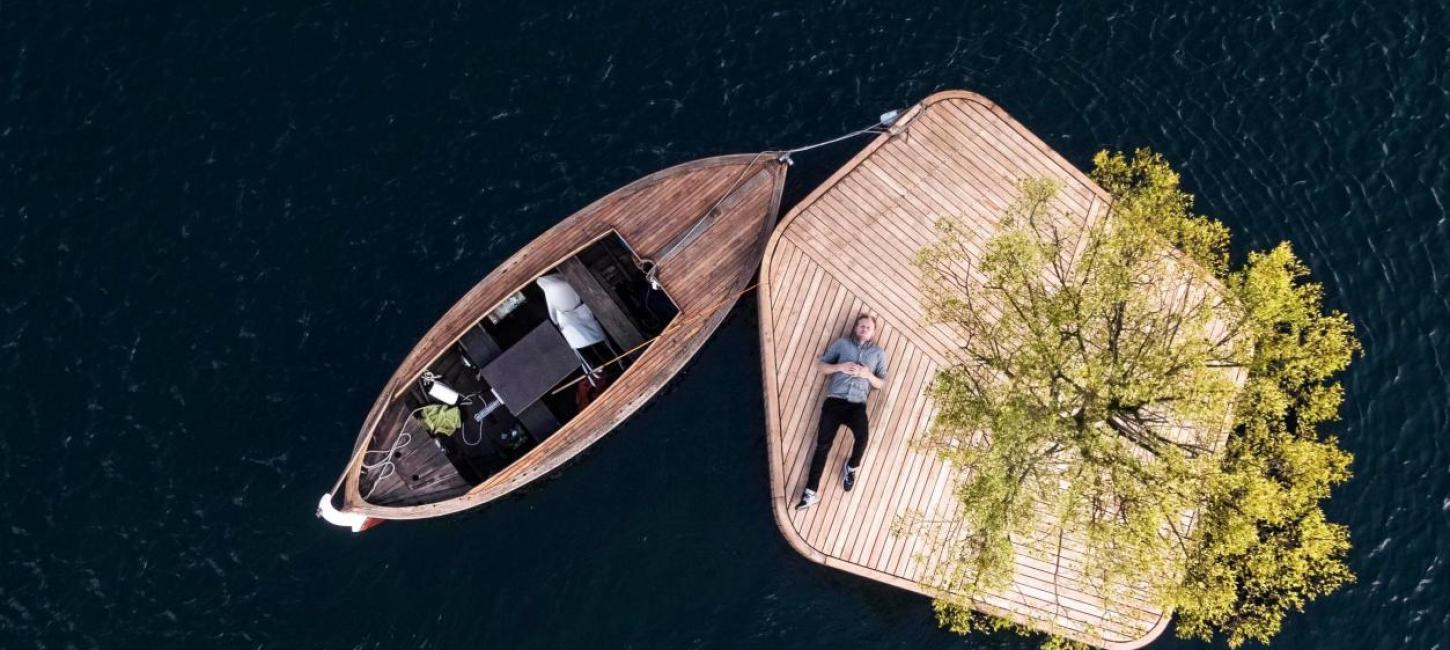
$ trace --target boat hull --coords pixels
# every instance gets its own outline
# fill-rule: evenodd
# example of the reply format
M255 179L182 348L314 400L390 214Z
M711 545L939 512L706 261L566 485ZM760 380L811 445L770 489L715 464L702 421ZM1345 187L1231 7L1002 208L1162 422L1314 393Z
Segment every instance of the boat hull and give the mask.
M550 473L587 448L644 405L682 369L719 326L753 278L777 215L787 166L772 153L724 156L692 161L646 176L605 196L552 227L491 272L450 308L417 344L394 373L366 417L351 456L334 492L342 491L338 511L380 519L418 519L444 515L483 505ZM656 262L656 279L680 310L675 319L600 397L527 454L461 495L436 502L404 506L385 506L367 502L358 491L364 456L375 436L384 434L380 421L403 392L475 323L507 297L580 250L612 232L622 238L638 257Z

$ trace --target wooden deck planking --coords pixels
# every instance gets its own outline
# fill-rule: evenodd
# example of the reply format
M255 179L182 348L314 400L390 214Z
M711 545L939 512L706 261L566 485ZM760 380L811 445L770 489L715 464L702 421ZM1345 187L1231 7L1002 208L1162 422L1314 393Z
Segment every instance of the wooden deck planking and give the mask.
M790 543L809 558L859 575L927 594L931 589L919 582L941 558L928 556L921 535L891 536L892 520L912 509L950 518L961 510L953 495L957 469L911 446L912 436L928 427L936 409L925 391L938 370L951 362L957 334L943 326L922 326L918 276L910 261L917 250L937 239L933 224L940 217L957 216L969 222L978 248L992 236L1002 211L1017 198L1020 179L1051 175L1061 183L1053 212L1070 215L1063 228L1077 229L1100 214L1106 195L1082 174L995 106L970 93L942 93L924 101L788 214L767 247L760 295L773 503L778 524ZM983 608L1042 629L1054 628L1078 640L1117 650L1139 647L1157 637L1168 617L1122 585L1100 595L1080 580L1081 542L1066 535L1059 548L1056 539L1023 540L1017 551L1013 585L984 599ZM816 420L825 382L811 367L823 346L846 329L858 306L881 317L881 343L889 354L888 386L870 397L871 437L858 486L849 494L840 489L840 466L850 449L849 433L839 434L822 478L822 504L801 513L794 510L815 438Z
M788 389L794 391L782 416L787 421L796 422L802 413L807 410L807 404L818 394L819 388L814 392L810 392L812 374L810 368L819 352L806 348L815 347L815 338L805 345L801 345L802 330L796 333L796 337L793 342L796 352L791 365L783 370L783 376L790 377L792 382ZM839 318L842 303L846 296L844 289L827 279L824 273L817 280L828 285L820 303L801 321L816 326ZM794 460L798 458L800 446L790 448L787 458ZM831 332L826 332L822 335L828 336Z
M842 557L864 566L873 564L872 554L886 537L896 513L890 506L891 489L904 474L907 459L912 452L909 436L891 436L888 444L890 452L884 459L886 464L877 470L879 477L865 485L872 502L865 514L865 520L851 546L851 553ZM926 394L929 379L936 367L921 351L913 348L908 352L916 358L911 374L902 374L901 383L907 386L907 395L911 398L898 419L887 425L890 431L915 431L929 411L930 404Z
M873 286L871 281L863 279L854 280L847 278L844 282L854 282L851 288L860 294L862 299L872 306L873 310L884 318L900 323L912 323L913 314L897 310L903 302L889 289ZM807 258L838 280L843 280L842 274L856 274L854 268L831 256L824 256L817 252L807 251ZM906 327L899 333L930 354L939 354L937 345L928 343L928 339L935 336L913 327ZM796 233L784 233L781 238L799 246ZM944 355L941 360L946 362Z
M842 497L831 502L822 502L818 508L813 508L803 513L805 526L803 532L808 538L821 541L816 546L818 550L827 551L826 543L831 540L830 531L836 517L851 502L851 495L842 493ZM801 470L798 482L803 489L806 480L807 468L814 454L817 427L815 420L824 397L823 393L818 393L817 399L806 403L801 422L802 435L800 441ZM852 445L852 435L842 428L830 448L821 479L821 487L840 486L841 476L840 466L848 456ZM854 299L850 307L842 312L840 321L848 323L860 305L859 299ZM880 402L868 406L868 418L875 415L880 406ZM842 336L842 332L837 332L835 336Z
M786 288L782 298L788 305L798 295L801 289L806 283L797 280L807 272L816 272L817 270L799 263L800 252L793 247L784 251L785 257L785 265L777 270L775 276L768 278L762 278L762 281ZM772 328L777 327L780 319L786 319L786 316L770 313L766 313L761 316L770 320Z
M826 546L821 549L839 558L852 522L863 505L863 492L859 489L842 495L846 498L834 499L834 503L823 503L828 507L822 515L829 524L822 524L823 529L816 535ZM840 486L844 475L844 466L854 445L854 437L843 428L836 440L826 466L827 472L823 475L822 487ZM868 420L882 422L891 420L896 410L894 400L887 394L868 406ZM895 355L899 358L906 346L904 339L892 336L891 327L882 326L880 335L881 343L890 356ZM880 466L876 458L881 445L868 445L863 456L862 466ZM857 482L857 488L864 487L864 473ZM819 416L818 410L812 415Z
M861 474L860 486L851 493L851 508L837 525L843 525L864 517L864 511L869 511L876 495L874 488L886 481L885 474L889 472L890 458L896 446L889 440L874 440L868 449L862 467L874 467L879 475L865 481L866 474ZM905 387L892 387L879 403L886 414L874 414L873 422L883 422L886 427L872 427L877 435L889 430L899 413L899 406L905 396ZM844 534L832 534L828 541L835 541L835 545L827 548L834 557L849 557L841 548L853 540L851 533L861 529L857 525L846 525ZM898 345L898 363L910 368L917 360L911 354L910 345ZM839 483L823 483L832 490L838 490ZM907 373L905 369L897 369L888 376ZM806 422L805 427L809 427L812 422Z
M934 364L923 370L917 381L922 397L921 409L916 412L916 420L907 419L908 426L899 429L904 454L900 461L902 469L894 483L883 486L880 506L873 527L876 535L868 549L863 549L865 566L882 567L887 563L896 545L903 539L890 533L894 519L910 509L911 487L917 479L923 465L929 462L928 456L912 448L910 432L923 430L929 423L935 412L933 403L925 393L938 366Z
M869 448L863 465L878 468L879 476L868 478L863 469L858 479L860 484L855 492L858 500L848 519L842 523L845 527L843 533L834 536L838 543L831 549L832 555L853 561L863 532L870 531L878 522L874 519L879 513L879 498L881 486L891 484L890 473L898 467L892 460L904 453L902 437L897 437ZM888 372L888 379L902 375L908 380L891 383L886 389L887 416L879 419L886 431L895 430L902 426L921 399L920 383L911 379L919 376L926 359L908 344L903 344L897 357L903 361L902 367Z
M811 344L797 355L802 359L791 384L798 397L786 415L787 421L795 423L803 433L793 439L790 445L792 464L786 468L791 482L798 490L803 481L813 442L811 427L802 423L808 422L813 405L818 405L824 394L824 386L812 379L820 377L813 369L814 361L833 337L838 335L839 329L830 324L837 323L846 317L848 306L846 302L848 295L845 289L833 283L831 298L827 309L816 311L812 321L822 328L818 335L810 339Z

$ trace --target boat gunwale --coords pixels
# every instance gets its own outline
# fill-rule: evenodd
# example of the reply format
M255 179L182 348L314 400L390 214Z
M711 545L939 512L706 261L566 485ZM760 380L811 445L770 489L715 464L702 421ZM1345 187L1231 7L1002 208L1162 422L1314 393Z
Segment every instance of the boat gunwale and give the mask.
M451 346L458 343L471 327L474 327L511 297L522 291L542 277L553 271L566 260L577 257L581 253L613 234L628 248L631 255L637 260L643 260L628 242L629 241L612 226L592 239L559 258L556 263L520 284L493 304L480 312L480 316L454 338L440 346L436 354L425 363L419 371L408 378L407 382L394 390L390 400L396 402L411 386L412 382L422 377L424 372L446 354ZM679 304L662 283L659 289L679 312ZM679 317L678 312L670 323Z
M482 320L499 308L503 303L555 269L565 261L576 257L585 250L613 235L624 244L636 261L643 259L616 227L611 226L593 238L560 257L553 266L546 268L517 286L513 290L506 293L496 302L486 308L480 310L478 318L473 320L450 340L439 346L436 352L417 372L396 386L387 400L387 405L380 410L377 417L372 419L365 428L365 440L355 451L355 456L348 464L343 480L347 480L353 464L359 462L375 438L384 414L400 400L412 386L414 382L422 378L431 366L436 363L455 346L470 329L479 325ZM665 326L665 330L682 316L678 303L662 283L658 290L665 295L676 308L676 314ZM410 507L408 506L393 506L375 503L361 497L359 487L358 494L361 501L375 507ZM634 369L634 363L621 374L620 380ZM652 340L650 345L641 349L641 355L654 345ZM512 462L522 462L527 456L527 451L525 455ZM468 494L474 486L470 486L470 490L449 499ZM357 482L361 481L360 469L357 475ZM386 395L390 391L385 391L379 396ZM489 276L485 276L482 282L487 280ZM576 417L584 414L580 412ZM425 332L424 339L428 336Z
M749 180L762 173L767 175L769 198L765 213L748 221L762 224L759 249L763 251L778 214L787 165L770 152L723 155L687 161L654 172L603 195L542 232L494 268L464 294L424 333L397 368L371 407L348 462L333 489L333 495L342 487L342 504L339 509L382 519L418 519L439 516L478 506L509 493L538 477L533 477L485 499L478 496L496 485L491 478L472 486L464 493L433 502L403 506L387 506L367 502L360 494L361 463L384 415L407 387L471 328L504 300L556 266L610 234L615 234L637 260L647 259L614 224L554 260L539 273L519 284L487 309L469 308L470 299L486 289L496 274L522 263L530 252L547 246L549 241L592 219L601 219L600 210L611 202L621 201L678 176L715 168L743 166L745 172L758 165L756 173L742 177L722 195L720 201L738 191ZM658 278L659 284L679 312L670 322L671 326L683 318L704 318L716 321L692 334L684 332L658 338L640 355L640 361L663 343L681 338L695 341L681 355L688 362L736 303L714 304L699 312L688 312L668 289L669 278ZM469 313L464 327L446 343L429 343L429 337L461 310ZM631 415L645 400L633 399L616 419L567 457L572 458ZM678 367L638 393L651 399L680 371ZM419 363L420 351L425 345L438 347L425 363ZM534 453L544 447L542 443L509 465L527 462ZM758 263L758 256L746 264L752 272L740 274L747 283ZM641 365L639 360L616 380L616 384ZM579 421L583 411L569 421ZM417 372L404 372L416 365ZM532 458L536 463L547 455ZM693 249L693 243L679 252Z

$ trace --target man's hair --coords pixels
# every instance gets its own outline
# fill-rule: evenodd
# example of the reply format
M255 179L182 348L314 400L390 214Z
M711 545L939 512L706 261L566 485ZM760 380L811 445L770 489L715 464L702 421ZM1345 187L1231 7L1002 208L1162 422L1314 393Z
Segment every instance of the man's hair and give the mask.
M854 323L859 324L863 320L872 320L873 325L878 324L877 319L873 316L866 313L862 313L855 319Z

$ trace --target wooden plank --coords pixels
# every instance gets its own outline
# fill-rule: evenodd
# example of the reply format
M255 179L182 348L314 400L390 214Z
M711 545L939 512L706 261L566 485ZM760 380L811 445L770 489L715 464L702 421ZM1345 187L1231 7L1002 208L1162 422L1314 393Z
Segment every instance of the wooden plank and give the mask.
M919 296L920 278L913 261L917 250L926 243L935 239L935 235L921 238L921 245L904 243L883 233L869 233L869 239L864 238L848 250L852 258L872 260L874 268L872 273L861 274L848 280L848 285L857 290L864 285L870 285L883 301L882 309L887 317L903 325L914 336L921 337L928 351L938 354L954 345L945 327L925 325ZM865 226L851 218L845 206L839 206L831 202L832 195L824 196L819 208L822 214L838 222L837 226L865 230ZM937 339L934 343L926 343L931 338Z
M945 558L929 554L920 536L891 537L890 520L909 508L954 518L963 510L953 493L962 471L912 447L912 439L934 419L937 409L925 392L938 369L955 362L956 332L946 326L921 324L920 279L911 263L917 250L935 240L934 220L947 214L960 217L978 248L994 236L1001 213L1018 198L1020 179L1041 176L1057 177L1063 186L1051 209L1065 232L1076 232L1103 215L1108 195L990 101L970 93L949 92L936 95L907 111L901 120L822 184L785 217L771 240L788 267L771 273L765 281L802 286L776 287L762 307L763 364L773 370L767 374L767 403L777 405L768 421L776 522L795 548L822 564L920 593L931 591L919 581ZM871 402L872 439L859 488L849 495L838 494L805 514L792 512L784 501L799 489L815 434L811 405L819 400L820 377L811 377L812 348L834 333L843 300L857 301L883 317L882 339L894 363L890 386ZM1161 634L1168 621L1160 609L1144 601L1131 585L1107 585L1106 592L1086 583L1080 571L1085 543L1068 533L1049 538L1053 523L1046 521L1038 538L1019 540L1013 584L983 598L980 608L1041 629L1056 629L1076 640L1115 650L1137 648ZM823 487L839 482L839 464L849 451L848 436L839 436L823 478ZM1163 299L1183 298L1190 289L1170 287ZM830 287L830 291L811 290L806 280Z
M906 342L901 347L895 360L898 366L888 379L891 383L887 397L892 407L886 417L877 423L873 434L877 451L869 467L863 465L859 485L856 490L861 491L864 505L854 516L847 534L840 535L837 546L833 550L833 555L855 561L852 549L859 540L872 535L873 513L878 511L883 495L890 492L893 480L900 468L899 461L903 453L905 436L900 435L904 428L902 423L919 401L921 369L927 365L926 357L915 347Z
M568 257L558 268L560 273L590 309L605 331L611 336L622 351L632 349L645 342L645 337L633 319L627 315L613 293L605 288L594 274L576 257Z
M897 489L888 502L889 512L897 513L910 509L919 509L920 505L918 502L923 484L936 459L927 454L913 453L908 456L909 463L906 472L898 483ZM901 537L888 535L874 552L872 564L893 575L900 575L896 569L896 561L900 556L901 549L913 541L916 535Z
M781 377L783 381L781 385L785 396L784 403L788 421L798 401L805 398L799 390L803 375L812 364L816 355L805 351L815 351L817 334L812 328L813 322L828 317L827 312L833 303L842 300L846 295L845 289L817 269L812 280L812 286L807 299L802 302L802 312L791 324L791 334L782 353Z
M338 484L343 491L343 509L379 518L406 519L438 516L486 503L546 474L595 441L636 410L684 365L728 314L736 296L753 278L778 206L786 168L773 155L746 154L691 162L647 176L603 197L548 230L493 271L450 308L401 363L363 423L352 457ZM358 476L363 452L385 446L396 432L379 429L383 412L417 376L505 297L601 236L616 232L640 257L651 258L663 252L662 247L680 238L710 207L719 205L719 215L660 269L659 280L681 311L668 333L648 347L599 399L515 463L460 496L440 502L395 508L366 503L358 490Z
M858 290L866 303L881 309L887 309L898 302L887 289L866 281L852 286L853 290ZM853 270L846 262L832 257L824 257L803 248L811 259L834 277L839 279L853 274ZM931 342L923 332L916 328L904 328L900 335L910 338L912 342L930 354L939 355L940 346ZM906 323L913 322L908 315L904 315L898 310L890 309L890 317ZM780 235L784 238L798 241L793 233L787 232ZM940 359L945 364L946 358Z
M1053 167L1072 177L1076 182L1102 199L1109 200L1110 196L1093 182L1088 176L1064 158L1018 121L1012 119L997 107L988 107L968 102L951 102L946 105L959 114L975 113L980 123L991 126L1000 134L998 140L1006 146L1020 152L1023 160L1034 162L1045 167Z
M855 436L843 425L839 425L833 436L820 484L821 503L807 512L808 526L802 533L805 537L816 541L816 546L824 551L829 544L829 530L835 515L844 500L840 491L841 467L849 455ZM852 295L843 310L844 318L836 319L834 331L826 330L831 341L849 334L851 315L860 312L861 300ZM814 454L814 436L803 436L804 446L807 450L802 471L806 471ZM828 381L828 376L815 373L812 381L824 389ZM802 431L809 432L810 428L808 419L802 422ZM825 499L828 493L838 498Z
M950 465L936 457L923 454L928 460L922 482L920 495L912 502L930 517L940 516L937 508L947 487L952 483L952 469ZM916 555L922 547L923 540L921 535L916 535L907 543L901 545L898 558L894 562L893 573L907 577L914 575L912 566L916 561Z
M790 483L793 487L791 494L797 496L803 491L807 477L809 464L814 451L820 408L825 396L826 377L816 371L815 366L820 354L834 339L842 334L841 321L859 305L859 300L836 284L838 298L832 302L828 311L821 311L813 322L811 340L816 344L802 351L798 377L797 391L804 397L798 401L795 412L796 430L799 434L794 441L796 452L794 464L787 469L795 478ZM803 538L816 545L815 527L821 516L821 509L815 508L800 514L794 519ZM823 475L822 486L828 479Z
M929 401L925 391L930 371L934 366L926 355L913 347L910 372L900 378L906 386L907 407L893 420L888 434L891 438L887 465L888 469L871 488L871 506L864 514L864 523L860 526L861 534L848 542L852 551L842 556L863 564L869 563L869 554L877 541L890 532L891 520L897 513L891 511L892 495L896 494L899 479L905 474L910 458L914 453L910 446L913 424L918 422Z
M870 443L862 462L854 488L833 518L828 535L833 555L841 556L849 539L855 531L864 513L871 505L868 479L874 479L887 468L882 463L896 437L894 423L901 410L900 405L902 380L890 365L902 363L907 351L912 347L906 337L894 336L896 329L883 326L881 335L887 355L888 371L884 390L873 391L873 406L868 418Z
M798 421L809 413L811 404L818 404L822 390L816 381L814 366L820 347L818 340L821 335L816 332L813 326L832 318L837 307L848 295L843 288L833 282L826 281L825 286L827 290L814 302L796 325L799 330L800 337L790 349L799 351L787 355L780 385L783 395L783 424L793 431ZM794 438L787 441L785 458L787 463L794 459L799 440ZM794 469L787 464L785 476L790 476Z
M864 492L860 480L851 492L845 492L842 485L845 464L848 460L855 442L854 435L848 427L842 426L837 435L836 451L828 461L826 474L822 481L824 510L821 534L823 549L829 548L833 555L839 556L839 547L843 542L852 514L861 504ZM888 391L871 389L867 402L868 442L862 460L860 478L865 477L865 468L876 461L877 452L882 446L884 411L891 404ZM882 346L889 367L891 360L898 358L907 340L893 335L894 328L883 326L878 329L877 343ZM847 318L845 327L854 328L854 318ZM836 497L827 503L826 494L832 494ZM888 370L888 383L893 376Z
M814 344L808 348L810 355L800 354L799 369L790 382L783 385L800 396L786 415L787 421L800 423L798 430L803 433L795 439L787 457L795 464L787 466L789 481L793 494L798 494L803 480L804 468L800 463L802 458L809 455L814 442L811 425L823 399L825 388L825 383L819 373L815 371L815 362L833 337L834 332L823 329L840 320L849 303L850 295L845 289L832 283L835 288L833 299L825 310L817 311L812 322L814 330L810 339Z
M799 263L801 255L798 249L787 242L781 241L776 248L776 258L772 267L771 277L767 278L762 274L763 282L781 288L781 293L773 298L783 305L795 304L795 300L799 297L799 292L805 283L797 281L804 274L815 270L810 265ZM763 311L761 317L771 319L771 326L775 331L784 330L782 322L789 314L779 310L769 309Z

